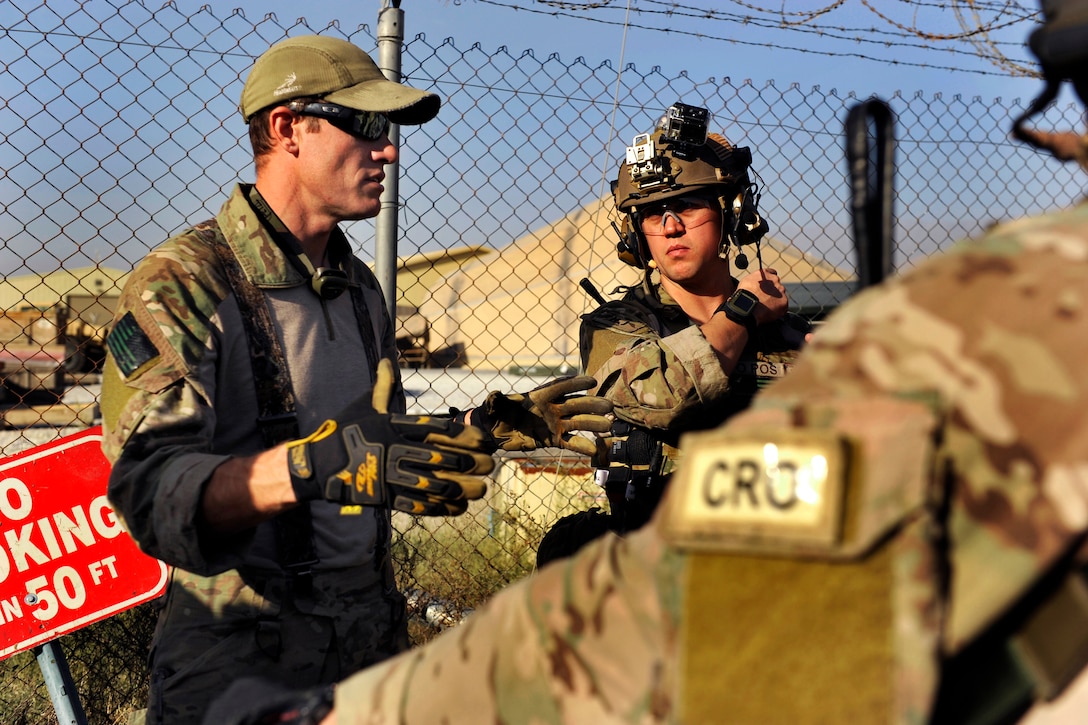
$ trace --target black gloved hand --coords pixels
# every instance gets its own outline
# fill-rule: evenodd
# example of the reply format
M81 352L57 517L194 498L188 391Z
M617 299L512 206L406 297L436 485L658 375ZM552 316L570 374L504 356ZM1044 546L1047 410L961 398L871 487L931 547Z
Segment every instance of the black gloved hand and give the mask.
M561 447L591 456L598 450L594 440L571 434L575 431L605 433L611 430L612 403L606 398L596 396L572 395L596 387L596 380L589 376L570 376L550 381L524 394L490 393L482 407L472 410L471 422L490 432L499 448L509 451L534 449L538 447Z
M487 488L482 476L493 470L494 461L488 453L490 446L484 431L445 418L387 413L393 382L392 362L382 359L371 403L357 401L334 419L327 420L310 436L287 443L287 459L293 487L299 501L324 499L343 504L382 505L413 514L428 515L458 515L467 509L468 501L481 498Z

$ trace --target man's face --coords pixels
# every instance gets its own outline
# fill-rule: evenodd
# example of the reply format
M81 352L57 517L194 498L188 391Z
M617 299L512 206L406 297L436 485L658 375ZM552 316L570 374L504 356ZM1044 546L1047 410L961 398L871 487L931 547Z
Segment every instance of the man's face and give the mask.
M701 196L684 196L646 207L642 211L642 229L647 241L650 253L662 277L678 284L697 282L708 277L722 277L722 267L728 275L728 263L717 256L721 234L721 211L716 201Z
M362 219L376 216L380 209L380 197L383 191L384 166L397 160L398 152L386 133L374 140L369 140L336 127L324 118L315 119L299 116L298 126L303 129L299 137L299 176L301 201L309 206L311 212L326 215L337 221ZM316 127L311 130L308 124L312 119L317 121Z

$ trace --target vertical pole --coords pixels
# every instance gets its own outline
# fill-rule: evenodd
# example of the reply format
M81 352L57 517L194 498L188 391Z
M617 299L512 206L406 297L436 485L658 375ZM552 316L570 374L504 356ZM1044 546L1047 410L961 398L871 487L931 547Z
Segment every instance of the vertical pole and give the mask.
M72 677L62 650L54 640L34 649L35 654L52 702L59 725L87 725L87 720L82 708Z
M399 195L399 163L387 165L383 193L381 197L381 210L375 221L375 273L383 291L387 308L392 319L396 321L396 284ZM378 64L387 79L397 82L401 80L401 52L403 41L403 11L399 8L400 0L383 0L377 23L378 47ZM388 134L391 142L399 148L399 126L391 123Z

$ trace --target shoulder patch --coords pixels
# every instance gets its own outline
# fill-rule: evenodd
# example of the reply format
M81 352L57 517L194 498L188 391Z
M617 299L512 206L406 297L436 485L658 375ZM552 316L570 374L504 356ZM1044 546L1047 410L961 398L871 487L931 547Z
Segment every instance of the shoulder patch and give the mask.
M666 541L679 548L696 551L787 552L797 549L833 550L839 544L845 503L848 447L844 439L832 431L812 429L788 429L732 431L722 429L685 435L680 444L685 457L670 485L670 494L663 517L663 534Z
M114 325L106 340L106 345L123 376L128 378L138 369L159 356L160 352L139 324L130 310Z

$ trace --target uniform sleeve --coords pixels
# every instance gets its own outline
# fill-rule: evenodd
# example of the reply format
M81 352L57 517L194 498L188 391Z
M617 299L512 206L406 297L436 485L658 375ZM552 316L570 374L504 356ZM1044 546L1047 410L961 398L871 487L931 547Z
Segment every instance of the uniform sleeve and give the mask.
M205 379L211 380L209 353L214 315L227 290L221 281L201 271L201 246L183 238L149 255L130 276L116 308L114 324L108 339L101 398L103 421L103 452L112 464L108 490L109 499L130 534L143 551L172 565L203 574L230 568L238 563L244 542L202 541L196 522L203 489L215 468L228 457L211 453L215 420ZM220 550L217 562L208 560L205 551Z
M643 722L667 721L680 617L674 596L682 569L683 556L664 548L655 529L648 527L623 539L609 534L584 548L573 558L565 559L502 591L460 625L422 647L358 673L337 686L335 698L336 720L340 725L369 723L492 723L533 721L542 723Z
M617 417L645 428L668 429L687 414L712 403L727 392L729 381L715 352L698 327L693 325L671 335L661 337L648 325L627 312L625 305L606 305L583 319L580 334L581 355L586 374L594 376L600 385L596 394L612 400Z

